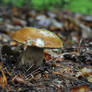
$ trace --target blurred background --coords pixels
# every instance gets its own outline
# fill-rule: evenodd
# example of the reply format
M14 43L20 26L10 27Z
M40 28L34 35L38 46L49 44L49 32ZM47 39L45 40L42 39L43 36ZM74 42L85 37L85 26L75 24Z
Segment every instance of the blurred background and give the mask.
M40 10L45 10L60 9L64 9L69 10L73 12L78 12L84 14L92 14L92 0L0 0L0 7L5 6L6 7L7 6L11 8L12 7L16 7L21 8L22 7L29 8L29 7L33 9Z
M24 27L29 27L44 28L49 30L53 32L61 38L64 42L64 46L66 47L79 46L80 39L85 38L92 38L92 15L91 17L92 11L92 0L0 0L0 32L3 33L12 34L12 32L14 32ZM8 41L10 41L9 39Z

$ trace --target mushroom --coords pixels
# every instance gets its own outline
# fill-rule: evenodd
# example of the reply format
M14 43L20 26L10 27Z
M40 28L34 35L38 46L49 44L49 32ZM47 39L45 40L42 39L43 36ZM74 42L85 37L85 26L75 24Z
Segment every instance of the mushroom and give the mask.
M25 65L36 66L36 67L41 65L43 61L44 55L44 48L61 48L62 46L62 42L59 37L58 37L53 33L45 29L39 29L32 27L26 27L24 28L23 28L19 30L14 33L13 32L12 38L18 42L24 44L28 45L27 46L27 47L22 56L21 62L20 63L21 65Z

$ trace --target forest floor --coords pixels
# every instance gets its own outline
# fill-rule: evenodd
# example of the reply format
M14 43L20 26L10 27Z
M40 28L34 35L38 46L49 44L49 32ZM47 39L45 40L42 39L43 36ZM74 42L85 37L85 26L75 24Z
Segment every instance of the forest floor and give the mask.
M11 9L7 8L0 8L0 88L1 92L91 92L92 90L92 16L88 15L84 15L77 13L72 13L69 11L59 11L53 10L55 11L39 11L20 8L22 9L14 8ZM25 48L25 46L20 44L16 42L11 38L11 34L24 27L29 27L44 28L49 30L59 36L63 43L63 47L59 49L44 49L44 64L38 69L30 72L30 69L27 73L27 67L25 66L19 67L20 58Z

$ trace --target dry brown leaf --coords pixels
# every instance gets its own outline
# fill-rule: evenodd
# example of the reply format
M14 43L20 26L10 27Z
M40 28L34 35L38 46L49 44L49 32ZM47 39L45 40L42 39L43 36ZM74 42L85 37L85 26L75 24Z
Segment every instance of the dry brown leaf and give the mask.
M0 69L2 69L2 62L0 62Z
M16 41L11 41L10 44L12 46L17 44Z
M61 87L57 87L57 92L61 92L62 87L60 86Z
M13 77L12 81L14 82L21 83L25 84L25 81L21 76L17 75Z
M45 60L48 61L51 59L51 56L48 54L44 52Z
M61 64L55 63L56 66L59 67L61 66Z
M92 75L89 75L87 78L88 82L91 82L92 84Z
M36 75L33 79L35 80L39 80L41 78L41 74Z
M85 67L81 69L80 69L79 73L78 71L76 77L83 76L87 76L92 75L92 69L91 68L87 68Z
M90 91L88 87L89 86L83 85L78 87L72 88L71 87L70 92L89 92Z
M1 68L0 70L1 73L0 78L0 85L3 89L7 84L7 79L5 75L3 70Z
M54 75L61 75L61 73L59 72L53 72Z
M49 73L45 73L43 76L44 80L46 77L47 79L49 75L47 74Z

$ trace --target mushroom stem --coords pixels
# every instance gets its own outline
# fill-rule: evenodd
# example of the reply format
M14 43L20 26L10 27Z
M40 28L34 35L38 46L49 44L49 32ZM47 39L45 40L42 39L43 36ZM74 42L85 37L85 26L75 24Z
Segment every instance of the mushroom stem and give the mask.
M36 66L36 67L41 65L43 60L44 55L43 50L43 48L34 47L33 45L33 47L29 46L28 46L26 50L24 52L21 60L21 64L24 65L29 65L31 67Z

